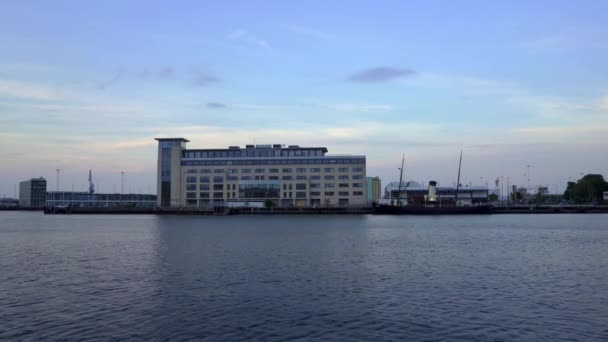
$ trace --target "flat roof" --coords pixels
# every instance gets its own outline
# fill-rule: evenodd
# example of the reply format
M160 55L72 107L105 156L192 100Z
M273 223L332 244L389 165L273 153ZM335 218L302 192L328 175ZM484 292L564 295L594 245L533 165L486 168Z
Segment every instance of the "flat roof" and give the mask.
M328 152L327 147L284 147L278 148L265 147L243 148L239 147L239 148L232 147L234 148L223 148L201 149L186 149L186 151L191 152L209 152L232 151L239 151L262 150L317 150L321 150L324 152Z
M180 138L155 138L155 140L160 141L177 141L190 142L190 141L184 138L178 137Z

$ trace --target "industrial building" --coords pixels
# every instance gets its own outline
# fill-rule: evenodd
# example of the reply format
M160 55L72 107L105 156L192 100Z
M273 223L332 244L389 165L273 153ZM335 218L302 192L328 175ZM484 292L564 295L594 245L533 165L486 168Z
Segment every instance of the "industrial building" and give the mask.
M187 149L186 145L189 141L183 138L158 138L158 172L157 181L158 207L181 207L185 206L206 207L212 206L251 207L269 206L280 207L366 207L366 156L328 155L326 147L302 147L295 145L247 145L243 148L234 145L226 149Z
M33 178L29 180L20 182L19 189L19 206L25 208L44 208L46 200L46 191L47 183L45 178L41 177L37 178Z
M382 193L381 185L381 181L379 177L367 177L367 201L368 205L370 205L379 201L381 197Z
M429 185L433 185L435 198L434 202L447 206L470 206L484 204L488 204L489 191L487 187L465 186L459 187L457 192L455 187L448 187L436 186L436 182L432 181ZM385 193L382 201L387 203L401 201L402 204L407 205L424 206L428 199L429 192L429 188L413 181L404 181L399 187L399 182L391 182L385 188ZM456 192L458 202L456 205Z
M0 208L6 209L7 208L15 208L19 207L19 200L14 198L8 198L4 197L6 198L0 198Z

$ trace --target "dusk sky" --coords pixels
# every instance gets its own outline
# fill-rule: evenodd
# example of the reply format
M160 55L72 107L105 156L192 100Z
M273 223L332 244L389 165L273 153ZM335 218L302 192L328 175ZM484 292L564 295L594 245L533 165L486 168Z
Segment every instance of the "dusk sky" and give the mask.
M56 190L55 169L61 169L61 189L86 190L88 170L92 169L99 192L111 192L120 187L120 171L126 171L125 191L156 193L156 137L183 137L190 140L189 148L205 148L272 143L325 146L334 154L366 154L368 175L381 177L384 184L397 178L402 153L406 155L405 179L423 181L434 179L445 185L455 182L459 152L463 149L463 182L493 184L495 177L508 176L511 184L527 185L526 165L531 165L531 184L562 190L569 177L579 178L581 173L608 173L608 1L299 1L22 1L0 0L0 196L13 196L18 181L40 176L47 178L49 190Z

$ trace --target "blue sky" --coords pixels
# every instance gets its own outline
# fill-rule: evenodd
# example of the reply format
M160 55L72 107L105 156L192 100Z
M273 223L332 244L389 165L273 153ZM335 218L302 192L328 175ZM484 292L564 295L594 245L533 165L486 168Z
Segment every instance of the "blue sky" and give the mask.
M283 2L275 1L152 1L48 2L8 0L0 3L0 195L12 196L17 181L34 176L47 176L51 190L56 187L55 168L62 169L61 188L85 190L88 169L93 169L99 191L112 191L120 181L120 170L127 173L127 191L155 192L156 157L154 136L182 136L191 140L191 147L221 147L255 142L327 146L331 153L368 155L368 175L380 175L384 182L394 179L402 152L406 154L406 178L421 181L435 179L444 184L454 182L459 150L464 149L464 178L475 185L501 176L513 183L525 184L526 165L530 164L532 184L550 184L551 190L583 172L608 173L608 4L604 1L418 1Z

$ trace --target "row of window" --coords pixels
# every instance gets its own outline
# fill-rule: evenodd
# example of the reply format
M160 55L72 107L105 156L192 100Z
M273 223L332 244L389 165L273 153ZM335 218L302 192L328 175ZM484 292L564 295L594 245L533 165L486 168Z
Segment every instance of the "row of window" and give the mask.
M247 149L243 150L237 149L235 150L213 151L184 151L182 155L186 158L235 158L258 157L300 157L323 156L324 152L323 149Z
M271 168L267 170L262 168L256 169L193 169L189 169L185 172L190 174L195 173L214 173L218 174L229 173L229 174L242 173L248 174L249 173L279 173L280 170L283 173L292 173L294 170L293 168ZM307 171L311 173L320 173L322 169L324 173L325 172L335 172L336 168L329 167L327 168L295 168L296 173L306 173ZM352 168L344 167L342 168L337 168L338 172L344 173L348 172ZM363 168L359 167L354 167L351 172L363 172Z
M358 158L325 158L300 160L298 159L275 159L245 160L181 160L181 166L219 166L242 165L287 165L310 164L365 164L365 157L360 157Z
M340 183L336 184L332 183L326 183L322 186L327 189L330 188L350 188L348 187L357 188L363 188L363 183ZM274 188L278 189L280 185L276 184L239 184L239 189L258 188ZM295 186L296 190L306 190L308 184L302 183L296 183ZM224 190L224 186L223 182L218 184L213 184L212 190ZM204 183L199 185L199 190L211 190L210 184ZM197 189L196 184L186 184L186 191L192 191ZM311 189L317 189L321 188L321 183L311 183L310 186ZM283 184L283 190L292 190L292 184ZM236 184L227 184L226 187L227 190L236 189Z
M209 198L220 199L224 198L224 192L199 192L199 198ZM306 191L295 191L295 198L306 198ZM239 198L253 198L254 196L248 196L248 192L244 191L239 191ZM195 199L197 194L196 192L186 192L186 199ZM293 198L293 192L289 191L290 192L284 191L283 194L283 198ZM226 198L236 198L236 192L226 192ZM326 191L322 193L325 196L335 196L336 192L333 191ZM255 196L257 198L274 198L278 197L278 192L273 192L271 196L261 197ZM321 192L318 191L314 192L310 192L310 197L317 197L321 196ZM349 196L350 192L346 191L341 191L336 194L339 196ZM363 196L363 191L353 191L352 194L354 196Z
M343 180L349 180L349 178L352 178L352 180L362 180L364 176L360 175L354 175L350 177L347 175L341 175L337 176L331 175L326 175L322 178L317 175L313 175L309 177L305 176L296 176L295 178L292 176L268 176L267 179L270 180L308 180L306 179L315 180L336 180L334 179ZM266 180L266 176L241 176L240 180L250 181L251 180ZM198 179L200 183L210 183L211 178L207 176L202 176ZM197 183L197 177L193 176L189 176L185 179L187 183ZM212 178L214 183L221 183L225 180L223 176L216 176ZM226 176L227 181L238 181L240 177L234 176Z

